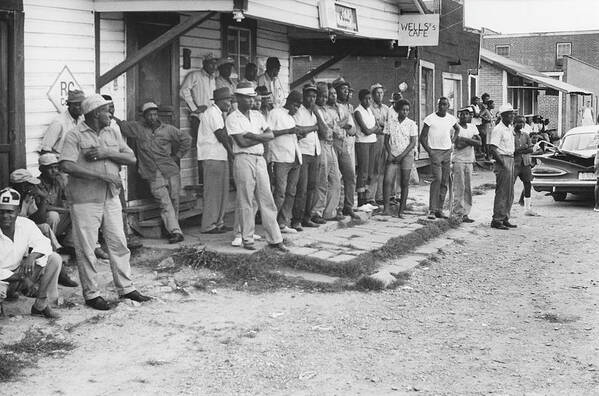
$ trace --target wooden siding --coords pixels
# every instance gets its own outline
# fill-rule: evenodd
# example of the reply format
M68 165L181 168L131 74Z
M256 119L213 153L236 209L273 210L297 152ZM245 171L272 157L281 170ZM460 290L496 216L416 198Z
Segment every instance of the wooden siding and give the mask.
M58 113L53 105L47 98L46 93L66 64L86 93L93 93L95 80L94 20L92 0L26 0L23 2L25 17L24 25L25 89L26 160L28 168L37 173L37 163L40 141L47 126Z
M100 73L104 73L124 60L126 56L125 29L125 25L122 13L101 13L100 28ZM126 75L123 74L101 89L101 93L111 95L115 106L115 115L119 118L124 119L127 113L126 94Z
M267 57L275 57L279 58L281 65L279 76L285 87L289 88L289 78L290 74L289 67L289 43L287 35L287 26L265 21L258 21L257 35L256 56L256 61L260 74L264 73Z
M94 6L96 11L107 12L120 12L171 11L204 11L208 10L215 11L229 11L233 9L233 0L121 0L117 1L113 0L94 0Z

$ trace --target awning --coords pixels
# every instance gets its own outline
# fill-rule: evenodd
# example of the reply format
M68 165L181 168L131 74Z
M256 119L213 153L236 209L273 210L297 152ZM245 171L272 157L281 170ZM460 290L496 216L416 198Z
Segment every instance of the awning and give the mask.
M592 95L594 94L587 90L562 81L557 80L547 76L528 66L519 63L512 60L496 54L488 49L481 49L480 52L481 59L486 62L497 66L526 79L535 82L544 86L550 88L569 94Z

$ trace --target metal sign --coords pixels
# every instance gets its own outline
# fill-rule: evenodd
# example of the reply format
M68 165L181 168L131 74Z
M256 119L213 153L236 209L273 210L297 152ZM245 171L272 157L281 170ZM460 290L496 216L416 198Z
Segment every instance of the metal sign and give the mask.
M58 112L62 112L64 109L68 95L68 91L73 90L82 90L81 86L76 80L66 64L65 65L47 92L47 96Z
M357 13L355 8L348 7L337 3L335 3L335 7L336 21L337 28L344 30L348 30L358 32L358 28Z
M439 14L406 14L399 16L398 46L438 46L439 30Z
M320 0L318 6L320 27L324 29L331 30L342 31L355 34L359 31L357 9L334 1L335 0Z

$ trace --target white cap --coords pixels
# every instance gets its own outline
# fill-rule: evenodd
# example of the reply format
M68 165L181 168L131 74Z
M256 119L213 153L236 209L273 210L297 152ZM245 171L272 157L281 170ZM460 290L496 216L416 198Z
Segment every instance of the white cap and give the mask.
M149 101L151 102L147 102L142 105L142 113L144 113L148 110L154 109L158 110L158 105L153 102Z
M99 94L94 94L89 96L84 99L81 105L83 114L87 114L92 111L102 106L109 104L110 102L106 100Z
M40 166L47 166L59 163L59 159L57 154L53 153L45 153L41 155L40 156L38 160Z
M514 109L510 103L508 103L501 106L500 107L498 111L499 115L500 114L507 112L513 112L517 110L518 109Z
M0 191L0 209L13 209L20 205L20 194L15 190L11 188L7 187Z

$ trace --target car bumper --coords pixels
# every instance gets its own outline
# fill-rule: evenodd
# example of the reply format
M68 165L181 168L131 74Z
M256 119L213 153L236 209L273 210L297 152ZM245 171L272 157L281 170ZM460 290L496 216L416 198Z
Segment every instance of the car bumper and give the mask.
M561 180L563 181L555 180L546 180L534 178L531 184L533 188L537 191L562 192L570 192L574 193L579 192L585 192L592 191L596 184L596 180Z

